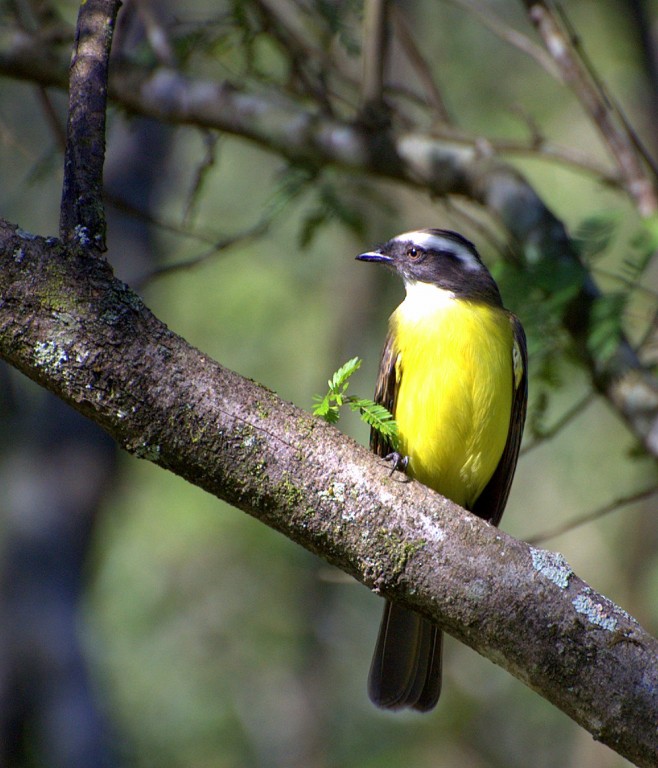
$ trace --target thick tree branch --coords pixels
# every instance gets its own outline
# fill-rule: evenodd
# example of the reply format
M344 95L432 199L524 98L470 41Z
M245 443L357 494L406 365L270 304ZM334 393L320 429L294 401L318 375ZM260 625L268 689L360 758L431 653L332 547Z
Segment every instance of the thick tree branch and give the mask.
M537 550L504 534L419 484L390 477L377 458L324 423L282 401L271 392L223 368L167 329L126 286L114 279L106 263L52 241L28 236L4 223L0 227L0 356L104 427L128 451L168 469L256 517L383 594L416 609L441 623L448 631L506 669L554 703L601 740L640 766L653 765L658 744L658 644L629 616L581 581L559 555Z
M9 40L0 51L0 73L6 76L21 80L38 83L45 87L53 86L63 89L68 88L68 65L70 58L70 46L65 48L56 44L51 40L21 31L14 31Z
M0 74L48 86L66 87L66 53L40 38L16 32L4 49L0 47ZM599 178L602 183L614 186L619 185L619 176L599 162L583 153L568 147L557 146L544 139L524 143L519 141L499 139L485 140L452 130L446 138L454 138L456 145L489 147L492 152L499 152L506 155L511 154L532 155L553 162L559 162ZM137 65L124 62L121 68L125 77L132 71L138 79L150 73ZM211 127L227 130L224 126L216 123L217 115L207 116ZM436 104L434 98L430 96L432 107L440 116L446 111ZM143 109L137 104L132 109L140 115ZM115 92L114 100L121 105L121 98ZM173 113L169 119L174 122L180 122ZM444 126L442 134L449 133ZM449 122L449 117L442 118ZM320 52L313 51L314 55Z
M102 180L105 155L105 126L109 56L116 17L121 0L86 0L80 4L75 44L70 71L68 123L64 167L64 178L60 216L60 236L65 241L76 240L84 245L90 245L99 251L105 251L105 218L102 197Z

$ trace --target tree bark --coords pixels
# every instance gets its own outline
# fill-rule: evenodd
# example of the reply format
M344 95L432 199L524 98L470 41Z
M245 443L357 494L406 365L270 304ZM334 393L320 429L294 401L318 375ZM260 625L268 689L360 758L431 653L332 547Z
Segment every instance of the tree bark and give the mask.
M120 0L85 0L80 6L75 42L69 77L69 108L60 218L60 236L64 242L74 240L99 252L105 251L105 214L102 201L103 171L105 156L105 129L109 56Z

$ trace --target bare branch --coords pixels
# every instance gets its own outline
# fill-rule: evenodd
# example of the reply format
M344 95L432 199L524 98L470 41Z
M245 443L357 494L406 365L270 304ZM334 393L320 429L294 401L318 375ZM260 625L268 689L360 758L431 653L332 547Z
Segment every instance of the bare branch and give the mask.
M624 179L626 188L642 216L648 216L657 211L658 201L653 183L648 177L640 160L633 137L628 131L624 120L617 120L617 112L583 63L569 35L543 0L523 0L530 18L537 28L560 71L564 80L571 88L600 134L615 160Z
M540 435L536 439L529 443L525 442L520 452L521 455L525 455L554 437L574 419L578 417L587 407L595 401L596 397L594 392L589 392L575 403L558 419L549 427L542 430Z
M168 264L163 265L152 270L136 283L135 288L140 289L157 278L192 269L204 263L220 253L238 245L242 245L249 241L265 234L270 226L272 220L265 217L253 226L238 234L219 239L212 243L211 247L194 257Z
M388 47L388 0L366 0L365 6L363 28L363 49L362 53L363 69L362 101L363 109L378 115L383 105L383 93L384 71Z
M111 193L106 190L104 194L104 200L106 204L137 220L153 226L163 231L209 245L214 245L219 238L209 231L200 231L198 226L193 229L183 224L176 224L155 215L151 212L133 204L122 198Z
M183 212L182 220L185 225L189 225L192 219L201 192L210 172L214 167L216 163L217 146L219 139L218 135L208 131L204 131L202 137L205 151L200 163L196 167L193 178L191 188L188 193Z
M395 2L391 6L392 17L399 42L416 73L425 90L428 102L436 118L440 121L446 123L452 123L450 115L440 90L428 64L418 47L404 15Z
M652 158L617 100L612 97L591 61L582 45L581 41L571 24L569 17L563 5L557 2L556 7L569 40L573 46L574 51L603 102L608 105L620 123L622 131L635 149L641 159L645 162L653 177L654 184L658 176L658 170Z
M143 24L145 33L151 47L161 64L168 66L174 66L177 62L176 52L167 32L163 17L164 11L162 2L158 4L153 0L139 0L136 5L136 11Z
M620 175L583 152L569 147L558 146L545 139L522 142L515 140L485 138L469 134L443 124L440 130L432 130L434 139L448 141L470 148L489 146L492 153L532 156L543 160L565 164L599 178L604 183L613 186L620 186ZM46 45L38 38L26 35L16 35L9 46L0 50L0 74L19 79L37 82L47 86L66 87L65 69L67 60L58 50ZM200 111L198 122L193 124L203 127L225 130L230 119L224 121L209 106L205 116ZM113 68L123 73L120 79L136 77L140 81L139 71L145 80L149 73L134 65L124 63ZM188 122L173 104L173 110L168 120L175 123ZM137 103L124 104L140 115L145 109ZM244 89L225 82L225 87L238 93ZM269 101L262 97L255 97L255 104L265 105ZM111 95L122 104L122 95L115 90ZM419 99L414 95L401 91L402 95ZM212 88L221 88L222 84L214 83ZM313 56L320 55L317 49L313 49ZM275 104L277 99L273 96L269 102ZM190 87L197 81L189 80ZM164 72L174 72L165 68Z
M450 0L448 1L465 9L477 17L484 26L505 42L521 51L532 58L552 77L556 79L560 78L560 72L554 61L544 50L525 35L512 28L491 11L490 7L486 6L482 3L475 0Z
M70 57L70 48L64 48L53 45L51 41L45 40L41 37L22 32L14 32L11 36L9 41L0 52L0 71L6 76L33 82L39 82L43 87L53 86L63 89L67 89L67 81L68 64Z
M592 511L563 524L526 538L528 544L540 544L548 540L569 532L581 526L598 520L610 513L617 511L627 506L647 500L658 493L658 485L654 484L650 487L616 499Z
M593 177L602 183L614 187L621 187L621 178L618 172L603 164L579 149L554 144L544 137L535 133L527 141L479 136L474 136L451 126L442 126L438 129L434 128L431 134L438 140L453 141L468 147L475 147L492 154L508 156L524 156L543 161L562 164Z
M624 611L582 582L560 555L535 549L508 536L416 482L390 478L377 457L317 419L276 397L272 392L223 368L166 328L127 287L115 279L105 262L53 241L18 233L14 227L0 223L0 355L102 426L128 451L164 467L259 519L382 594L420 612L536 690L605 743L640 766L653 766L658 748L658 644Z
M105 125L109 56L116 17L121 0L87 0L80 5L74 52L70 69L69 112L64 168L64 179L60 215L60 235L65 242L74 240L101 251L105 251L105 218L102 200L102 177L105 154Z
M38 98L56 143L60 151L64 152L66 147L66 134L59 117L54 107L51 99L45 87L40 85L36 87Z

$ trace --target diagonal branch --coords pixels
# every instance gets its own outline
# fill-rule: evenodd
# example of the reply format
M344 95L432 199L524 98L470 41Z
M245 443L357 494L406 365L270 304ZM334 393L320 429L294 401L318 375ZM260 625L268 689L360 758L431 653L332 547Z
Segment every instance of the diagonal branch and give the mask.
M425 91L427 101L436 119L446 124L453 123L445 101L432 73L431 68L418 47L415 37L410 28L404 15L396 3L392 3L390 8L397 38Z
M591 511L548 529L532 535L526 539L529 544L542 544L548 539L557 537L573 530L578 527L597 520L612 512L616 511L623 507L633 505L646 500L658 494L658 484L653 484L649 487L615 499Z
M655 213L658 208L658 202L655 189L643 166L632 135L624 119L617 120L619 114L596 80L592 76L575 49L570 37L544 0L524 0L527 11L559 69L563 79L569 85L600 134L619 168L629 194L634 201L641 215L648 216Z
M474 15L478 20L494 34L502 40L522 52L536 61L551 77L558 78L560 75L559 71L550 55L539 45L498 17L491 9L490 4L486 4L477 0L450 0L448 1L463 8Z
M419 484L389 477L378 459L333 428L217 364L166 328L125 285L115 279L105 262L50 240L29 236L0 221L0 356L104 427L127 451L164 467L266 523L379 592L425 614L547 698L602 741L640 766L652 766L658 746L658 644L631 617L578 578L561 556L533 548L504 534Z

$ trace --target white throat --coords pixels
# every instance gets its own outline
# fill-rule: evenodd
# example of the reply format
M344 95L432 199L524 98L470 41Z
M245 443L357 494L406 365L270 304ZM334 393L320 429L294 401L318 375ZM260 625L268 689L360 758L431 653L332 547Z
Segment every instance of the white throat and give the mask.
M415 281L405 281L406 297L400 308L405 318L411 321L421 319L451 305L455 298L455 294L434 284Z

